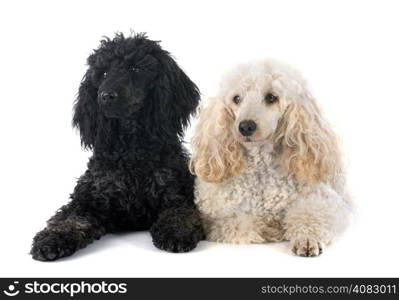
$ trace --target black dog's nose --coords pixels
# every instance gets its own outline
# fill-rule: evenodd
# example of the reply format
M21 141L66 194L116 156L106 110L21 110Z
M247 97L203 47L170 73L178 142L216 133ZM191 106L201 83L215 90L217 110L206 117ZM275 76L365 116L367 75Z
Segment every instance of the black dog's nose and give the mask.
M101 94L100 94L102 102L106 103L115 101L116 100L118 96L117 92L113 91L108 91L110 92L101 92Z
M246 120L239 123L239 129L240 133L244 136L251 136L256 130L257 126L255 122L251 120Z

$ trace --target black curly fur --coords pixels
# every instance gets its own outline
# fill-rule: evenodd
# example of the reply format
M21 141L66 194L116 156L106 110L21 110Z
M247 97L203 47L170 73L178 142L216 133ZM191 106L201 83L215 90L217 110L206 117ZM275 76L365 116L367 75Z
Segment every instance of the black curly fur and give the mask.
M155 246L166 251L183 252L193 249L203 237L199 215L193 203L193 177L187 169L188 156L182 146L181 137L186 126L199 101L199 92L196 86L183 72L169 54L159 46L158 42L151 41L143 34L126 37L118 33L114 39L105 38L98 49L88 58L89 68L82 81L74 109L73 125L79 129L83 146L93 150L93 155L90 159L87 170L79 179L68 204L62 207L47 223L47 227L34 237L31 253L35 260L50 261L70 255L107 233L130 230L150 230ZM116 92L117 96L110 100L104 97L104 93Z

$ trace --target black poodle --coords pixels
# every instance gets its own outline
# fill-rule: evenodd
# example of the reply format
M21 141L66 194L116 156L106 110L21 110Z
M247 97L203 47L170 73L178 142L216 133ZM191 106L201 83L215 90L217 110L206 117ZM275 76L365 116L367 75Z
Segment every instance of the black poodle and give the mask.
M192 250L203 237L203 232L199 216L193 203L193 177L189 172L187 166L188 156L182 145L183 130L188 124L190 115L194 112L199 100L199 90L178 66L167 51L163 50L157 42L149 40L143 33L128 37L118 34L113 39L105 38L98 49L87 59L89 67L82 81L74 108L73 125L79 129L83 147L94 150L87 170L79 179L68 204L62 207L47 223L47 227L34 237L31 253L35 260L50 261L71 255L107 233L130 230L150 230L154 245L161 249L172 252L184 252Z

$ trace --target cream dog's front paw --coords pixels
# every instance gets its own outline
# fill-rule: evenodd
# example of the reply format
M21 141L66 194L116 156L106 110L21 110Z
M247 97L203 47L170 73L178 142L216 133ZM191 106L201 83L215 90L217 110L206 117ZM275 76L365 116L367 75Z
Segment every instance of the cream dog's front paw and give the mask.
M291 242L291 248L294 254L299 255L297 256L310 257L318 256L323 253L324 244L319 241L315 239L311 238L299 238L292 241Z

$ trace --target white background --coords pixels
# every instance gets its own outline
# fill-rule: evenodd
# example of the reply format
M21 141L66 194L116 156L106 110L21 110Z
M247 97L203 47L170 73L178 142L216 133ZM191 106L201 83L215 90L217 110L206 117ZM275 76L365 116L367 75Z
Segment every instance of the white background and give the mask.
M399 216L398 176L399 38L398 1L209 1L98 1L2 1L0 5L0 202L0 276L266 276L399 276L398 243ZM109 235L73 256L54 263L35 262L28 254L32 238L56 209L67 202L76 180L84 171L90 153L82 151L78 135L71 128L72 105L81 79L85 71L85 59L104 34L110 36L117 30L129 34L130 29L148 32L150 38L162 41L162 46L173 53L180 65L200 88L205 98L216 93L221 72L238 62L271 57L291 63L303 71L319 101L343 140L349 163L351 186L357 207L355 222L343 237L325 251L321 257L308 259L291 255L287 243L237 246L202 242L195 251L185 254L168 254L153 247L148 232Z

